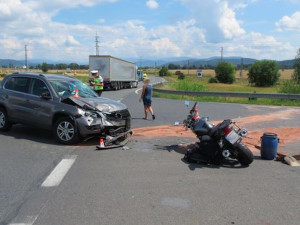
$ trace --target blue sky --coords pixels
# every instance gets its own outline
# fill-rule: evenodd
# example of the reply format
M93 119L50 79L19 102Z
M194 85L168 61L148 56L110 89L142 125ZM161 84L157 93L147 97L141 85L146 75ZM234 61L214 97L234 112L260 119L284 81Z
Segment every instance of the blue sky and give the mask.
M159 59L173 57L207 58L220 55L220 48L224 47L224 56L238 56L251 58L281 60L294 58L300 46L300 0L160 0L20 0L0 0L0 58L24 59L24 45L28 46L30 59L56 60L62 60L84 62L88 62L88 55L95 54L95 36L97 32L100 37L100 54L107 54L123 58Z

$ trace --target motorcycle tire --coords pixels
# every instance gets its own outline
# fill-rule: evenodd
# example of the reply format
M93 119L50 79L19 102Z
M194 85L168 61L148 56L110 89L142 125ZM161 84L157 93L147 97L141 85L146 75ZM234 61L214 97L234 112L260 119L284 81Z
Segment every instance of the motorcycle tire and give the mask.
M237 159L240 163L241 164L244 166L246 166L250 165L253 161L253 154L249 149L248 147L241 143L239 143L236 147L236 148L238 152Z

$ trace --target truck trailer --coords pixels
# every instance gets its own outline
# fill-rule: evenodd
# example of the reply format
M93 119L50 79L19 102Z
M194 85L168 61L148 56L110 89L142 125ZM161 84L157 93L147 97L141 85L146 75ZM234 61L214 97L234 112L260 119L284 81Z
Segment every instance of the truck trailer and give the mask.
M118 90L124 88L136 88L138 84L137 67L134 63L121 59L107 55L89 55L89 71L96 70L100 73L98 74L103 77L104 88L106 89L110 88L111 89Z

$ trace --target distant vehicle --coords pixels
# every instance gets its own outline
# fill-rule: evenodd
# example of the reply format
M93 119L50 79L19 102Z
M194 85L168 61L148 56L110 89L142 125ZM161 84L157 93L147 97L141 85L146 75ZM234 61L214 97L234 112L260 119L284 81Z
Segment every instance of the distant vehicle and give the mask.
M71 68L66 68L66 72L69 73L71 73Z
M202 75L202 70L197 70L196 74L197 76L198 77L202 77L203 73Z
M126 105L116 101L100 97L85 84L75 78L61 75L29 73L15 73L5 76L0 85L0 131L6 131L10 129L12 125L17 123L29 125L50 130L52 131L57 141L64 144L73 144L79 141L81 137L100 135L112 138L125 135L130 131L131 117Z
M124 88L130 88L137 87L138 83L137 69L136 64L125 60L110 56L103 55L99 56L91 55L89 57L89 69L90 71L94 70L98 71L100 76L102 76L104 83L104 89L109 88L117 90Z
M139 70L137 72L138 77L138 81L142 81L144 73L143 71Z

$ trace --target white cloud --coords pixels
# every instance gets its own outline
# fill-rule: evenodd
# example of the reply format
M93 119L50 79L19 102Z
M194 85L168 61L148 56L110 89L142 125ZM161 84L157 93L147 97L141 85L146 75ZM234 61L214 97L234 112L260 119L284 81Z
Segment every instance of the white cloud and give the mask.
M206 37L209 42L219 42L225 39L231 39L235 37L245 33L245 30L240 26L241 22L236 19L235 10L246 7L246 5L252 2L251 0L234 0L230 1L224 0L199 1L193 0L179 0L192 12L192 16L197 20L197 25L202 28L206 30Z
M277 26L279 31L285 31L283 30L292 31L300 31L300 11L296 12L291 16L285 16L281 18L277 23L276 21L276 26Z
M154 0L148 0L146 3L147 7L151 9L157 9L159 6L158 2Z
M255 1L249 0L213 0L209 1L189 0L180 0L192 13L192 19L186 19L170 25L162 25L151 28L147 27L147 21L135 20L129 20L110 25L105 24L105 19L99 19L96 25L79 24L73 25L55 22L53 20L54 15L61 10L82 5L88 6L106 2L116 2L112 0L51 0L32 0L28 1L20 0L0 0L0 46L1 58L24 59L24 45L28 44L29 58L75 61L88 61L88 55L95 54L95 33L98 32L100 39L100 53L127 58L158 58L174 56L202 57L203 58L220 55L220 47L224 46L224 56L239 55L245 57L254 57L260 59L266 58L275 59L286 59L294 57L296 49L288 43L278 41L275 37L253 32L248 33L243 29L242 24L236 17L236 11ZM297 24L298 14L294 14L286 20L282 18L278 23L278 28L283 30L288 28L288 25ZM293 25L291 29L297 29L297 25Z
M80 45L80 44L72 35L68 35L66 38L65 42L64 42L66 46L73 46Z
M83 6L89 7L102 3L113 3L119 1L117 0L83 0L85 1L79 0L50 0L52 1L46 0L41 0L35 1L37 0L31 0L31 1L27 3L30 4L33 9L37 10L42 11L53 14L58 12L63 9L76 8L74 7ZM11 1L15 1L13 0L8 0Z
M105 23L106 20L103 18L101 18L97 21L102 24Z

